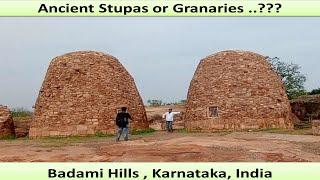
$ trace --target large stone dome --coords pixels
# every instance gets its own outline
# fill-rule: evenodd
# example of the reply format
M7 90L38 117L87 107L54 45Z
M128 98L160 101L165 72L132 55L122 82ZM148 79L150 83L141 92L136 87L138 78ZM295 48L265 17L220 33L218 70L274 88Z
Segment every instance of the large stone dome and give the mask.
M33 120L31 124L30 133L30 137L50 136L89 135L99 133L113 134L115 131L115 119L117 111L123 106L127 107L132 117L131 128L136 130L148 128L148 124L143 103L132 77L115 57L98 52L85 51L66 54L53 59L49 67L38 97L35 106L35 111Z
M244 51L223 51L202 59L197 68L189 88L185 118L186 128L190 130L208 131L227 130L257 129L264 128L292 128L291 111L290 104L284 87L278 75L274 72L269 63L264 56L255 53Z

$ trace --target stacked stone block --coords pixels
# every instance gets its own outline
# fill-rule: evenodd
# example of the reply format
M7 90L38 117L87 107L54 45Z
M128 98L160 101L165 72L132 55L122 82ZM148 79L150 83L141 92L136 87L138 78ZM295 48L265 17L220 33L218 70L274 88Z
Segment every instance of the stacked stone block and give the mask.
M309 121L315 119L320 119L320 95L304 95L306 96L301 96L291 101L292 112L302 121Z
M187 130L204 131L235 130L273 128L293 128L290 104L283 84L278 76L264 57L255 53L243 51L224 51L207 57L201 61L197 68L193 78L190 84L187 101L185 118L185 122Z
M138 130L149 128L143 103L132 77L116 58L99 52L85 51L67 54L53 59L49 67L38 97L35 106L35 110L29 134L30 137L53 136L75 136L92 135L97 133L112 134L116 131L115 118L118 110L124 106L128 108L128 112L132 115L131 129Z
M14 137L15 133L13 121L9 108L6 106L4 106L0 105L0 138Z

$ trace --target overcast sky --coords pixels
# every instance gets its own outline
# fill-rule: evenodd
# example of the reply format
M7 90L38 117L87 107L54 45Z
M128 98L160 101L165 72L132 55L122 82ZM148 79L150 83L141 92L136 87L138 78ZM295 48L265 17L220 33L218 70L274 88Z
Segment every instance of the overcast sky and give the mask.
M12 108L19 107L31 108L34 104L49 64L52 58L69 52L81 50L92 50L105 52L118 58L135 79L137 85L144 102L148 99L160 99L169 102L185 99L190 81L200 59L219 51L233 49L254 51L263 55L280 57L284 61L297 63L302 66L302 72L307 75L306 88L311 89L320 87L320 56L320 18L176 18L168 18L0 18L0 104L7 105Z

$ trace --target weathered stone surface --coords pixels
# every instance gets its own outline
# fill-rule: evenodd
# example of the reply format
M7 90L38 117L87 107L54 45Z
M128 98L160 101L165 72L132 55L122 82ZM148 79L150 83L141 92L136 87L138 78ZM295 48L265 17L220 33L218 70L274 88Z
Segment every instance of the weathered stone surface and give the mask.
M85 51L87 52L76 52L67 54L56 58L51 62L37 100L34 115L29 134L30 137L51 136L91 135L98 132L111 134L115 132L115 119L117 111L123 106L127 107L129 112L132 116L131 128L136 130L148 128L148 124L144 107L142 100L135 85L134 80L117 59L109 55L97 52Z
M263 56L251 52L241 51L225 51L209 56L202 60L198 66L190 85L188 95L185 118L185 123L188 130L208 131L227 130L257 129L264 128L293 128L290 104L283 85L280 79Z
M16 138L23 137L27 137L29 134L30 124L32 120L32 117L30 116L31 117L15 118L13 119L15 131L15 134Z
M320 95L305 95L307 96L303 96L296 98L298 99L291 100L291 102L292 112L302 121L309 121L315 119L320 119Z
M312 123L312 127L313 135L317 135L320 136L320 120L313 120Z
M4 138L8 137L13 136L15 135L14 126L11 114L9 108L8 108L5 106L0 105L0 138Z

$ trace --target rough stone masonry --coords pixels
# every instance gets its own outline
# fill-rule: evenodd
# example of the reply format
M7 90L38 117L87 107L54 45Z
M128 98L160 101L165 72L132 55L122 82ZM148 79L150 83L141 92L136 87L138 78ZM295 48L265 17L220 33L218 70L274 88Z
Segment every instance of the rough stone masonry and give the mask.
M255 53L243 51L224 51L207 57L201 61L197 68L189 88L185 117L184 117L187 130L204 131L233 130L272 128L293 128L291 109L289 101L287 97L285 89L279 77L273 70L270 65L264 57Z
M309 121L315 119L320 119L320 95L303 95L305 96L301 96L291 101L292 112L302 121Z
M5 106L1 105L0 106L0 138L4 138L12 136L16 135L15 134L14 126L13 121L9 108Z
M320 120L313 120L312 123L312 129L313 135L315 135L320 136Z
M128 112L132 115L131 129L138 130L148 128L148 123L143 103L132 77L115 57L98 52L87 51L70 53L53 59L49 67L38 97L35 106L35 110L29 134L30 137L51 136L92 135L98 133L111 134L115 133L115 119L117 111L124 106L128 108Z

